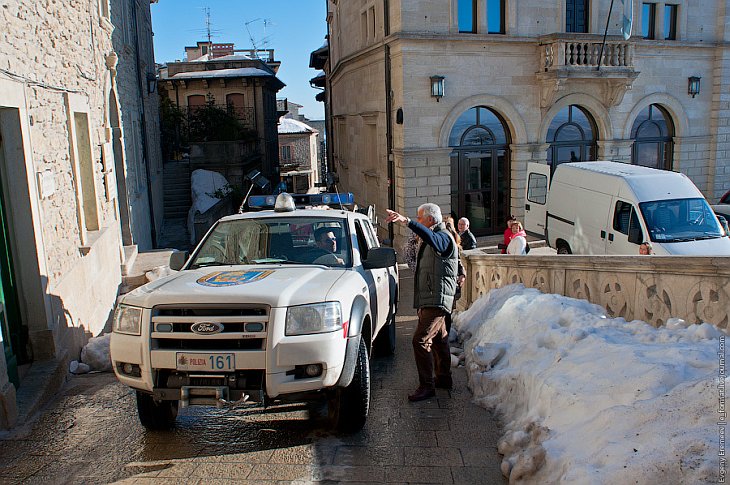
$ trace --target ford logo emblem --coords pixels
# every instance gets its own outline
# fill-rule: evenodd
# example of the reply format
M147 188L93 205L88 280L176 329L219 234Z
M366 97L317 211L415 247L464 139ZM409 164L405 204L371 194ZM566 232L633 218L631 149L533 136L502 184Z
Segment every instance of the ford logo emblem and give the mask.
M223 331L224 327L221 323L213 322L198 322L191 325L191 331L196 334L203 335L210 335L217 334Z

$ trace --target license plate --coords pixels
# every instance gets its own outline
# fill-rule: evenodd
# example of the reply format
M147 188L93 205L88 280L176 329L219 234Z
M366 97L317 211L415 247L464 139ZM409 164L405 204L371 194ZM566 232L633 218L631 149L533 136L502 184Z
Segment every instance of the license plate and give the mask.
M177 370L188 371L231 371L235 370L235 354L231 353L184 353L178 352L176 355L176 366Z

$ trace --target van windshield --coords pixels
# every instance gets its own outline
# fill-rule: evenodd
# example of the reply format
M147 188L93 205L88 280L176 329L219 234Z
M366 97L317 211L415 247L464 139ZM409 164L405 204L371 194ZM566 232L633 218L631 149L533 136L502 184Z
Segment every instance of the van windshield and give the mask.
M643 202L638 204L648 229L651 241L663 243L682 242L723 237L723 231L717 218L704 198L693 198L691 199L677 199Z

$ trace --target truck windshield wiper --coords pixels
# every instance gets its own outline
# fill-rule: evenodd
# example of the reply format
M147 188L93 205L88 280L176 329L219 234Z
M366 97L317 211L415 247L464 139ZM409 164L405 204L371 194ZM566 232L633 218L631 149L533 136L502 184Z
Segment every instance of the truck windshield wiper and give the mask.
M220 262L216 261L212 261L210 262L206 262L196 263L192 265L190 269L195 269L204 267L221 266L228 266L234 264L232 263Z
M300 261L283 259L275 258L263 258L259 259L252 260L252 263L257 264L306 264Z

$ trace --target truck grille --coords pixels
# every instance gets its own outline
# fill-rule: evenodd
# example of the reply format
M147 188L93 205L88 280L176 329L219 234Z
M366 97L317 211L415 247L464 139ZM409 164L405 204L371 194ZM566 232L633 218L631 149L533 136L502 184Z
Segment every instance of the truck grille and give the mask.
M270 308L266 306L256 306L218 305L214 307L202 306L166 306L157 306L152 309L151 329L152 333L152 348L163 350L209 350L213 351L228 350L265 350ZM218 332L207 334L194 333L192 329L196 323L212 323L219 328Z

